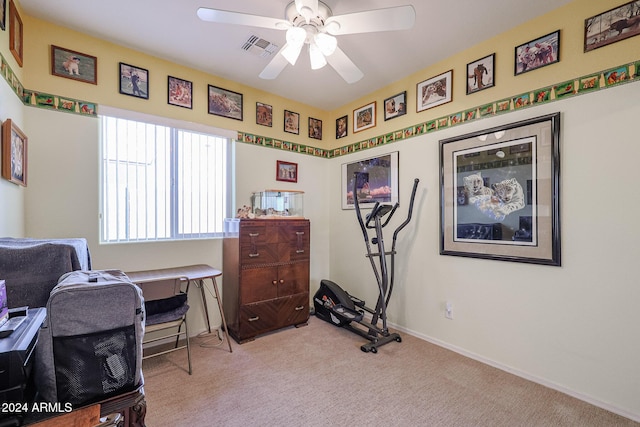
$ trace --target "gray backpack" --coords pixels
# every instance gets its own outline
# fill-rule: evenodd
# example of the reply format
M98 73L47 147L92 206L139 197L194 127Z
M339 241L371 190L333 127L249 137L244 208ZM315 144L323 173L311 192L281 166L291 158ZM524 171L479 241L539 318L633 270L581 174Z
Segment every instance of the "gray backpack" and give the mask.
M115 270L75 271L64 274L53 289L46 305L47 317L39 333L34 370L37 388L42 400L49 402L66 402L77 405L93 402L135 389L143 384L142 369L142 341L144 333L144 303L141 289L130 281L123 272Z

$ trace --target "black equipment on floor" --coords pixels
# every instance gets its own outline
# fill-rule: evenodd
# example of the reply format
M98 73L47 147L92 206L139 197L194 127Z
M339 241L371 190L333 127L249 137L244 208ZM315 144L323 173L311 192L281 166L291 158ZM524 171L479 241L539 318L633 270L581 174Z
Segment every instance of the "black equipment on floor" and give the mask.
M357 218L361 228L366 245L367 252L366 256L370 260L377 283L379 294L375 309L367 307L364 301L351 295L334 282L325 279L321 280L320 287L314 296L314 307L316 316L339 327L345 328L371 341L361 346L362 351L376 353L378 347L393 341L402 342L399 333L390 333L387 326L387 316L386 311L392 292L394 284L394 274L397 237L399 233L411 220L414 202L419 179L415 178L410 200L407 219L395 229L390 252L385 250L383 235L383 229L389 222L400 203L390 204L382 204L377 201L371 211L363 221L357 196L356 177L353 187L354 202ZM370 239L368 230L375 230L375 236ZM371 314L371 321L365 320L365 313ZM377 252L372 252L372 245L377 248ZM386 260L389 256L389 266Z

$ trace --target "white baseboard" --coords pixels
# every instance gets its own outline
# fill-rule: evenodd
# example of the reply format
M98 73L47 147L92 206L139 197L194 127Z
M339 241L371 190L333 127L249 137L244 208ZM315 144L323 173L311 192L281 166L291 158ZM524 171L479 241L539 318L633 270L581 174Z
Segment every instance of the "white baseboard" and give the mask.
M634 421L640 422L640 414L634 413L617 407L589 396L554 383L548 380L497 362L474 353L442 341L388 322L388 324L395 329L438 346L442 347L485 364L525 379L555 390L583 401Z

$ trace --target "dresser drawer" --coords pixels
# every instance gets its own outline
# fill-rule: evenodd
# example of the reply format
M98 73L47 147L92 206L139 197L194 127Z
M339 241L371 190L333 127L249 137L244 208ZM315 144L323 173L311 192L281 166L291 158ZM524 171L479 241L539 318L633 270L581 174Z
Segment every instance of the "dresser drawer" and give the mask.
M280 299L280 305L281 304L279 317L280 316L282 326L287 326L303 324L308 322L309 316L309 293L303 293Z
M240 309L239 320L239 335L241 340L245 340L250 339L258 335L280 327L278 320L279 303L278 299L271 300L259 303L243 305Z

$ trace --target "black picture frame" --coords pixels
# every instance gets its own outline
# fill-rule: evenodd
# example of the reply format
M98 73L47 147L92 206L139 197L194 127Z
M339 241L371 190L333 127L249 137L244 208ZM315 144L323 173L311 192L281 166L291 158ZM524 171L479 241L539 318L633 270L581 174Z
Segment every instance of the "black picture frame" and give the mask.
M168 76L167 85L167 104L189 109L193 109L193 82L172 76Z
M122 94L144 99L149 99L149 70L121 62L119 64L119 93Z
M514 74L515 76L541 68L556 63L560 61L560 30L555 31L515 47L514 64Z
M557 266L561 266L560 217L560 140L560 113L555 113L446 139L440 141L440 254L476 258Z
M467 64L467 77L466 94L469 95L495 86L495 53L493 53L484 57L471 62Z
M336 139L339 139L348 136L348 114L336 119Z
M290 133L295 134L299 134L300 124L300 114L289 110L284 109L284 131Z
M322 120L310 117L308 119L308 136L313 139L322 140L322 132L323 134L322 125Z
M0 29L4 31L6 28L6 12L7 10L6 5L6 1L8 0L0 0Z
M584 32L584 53L640 34L640 16L633 13L640 9L640 0L634 0L601 13L585 19ZM617 32L617 34L612 34L612 30Z
M212 85L208 85L208 113L214 115L241 121L243 120L243 94L222 88Z
M262 103L260 102L256 102L256 124L269 127L272 127L273 121L273 108L271 105Z
M385 99L383 104L384 112L384 120L386 121L407 114L407 107L406 96L408 92L404 91Z

